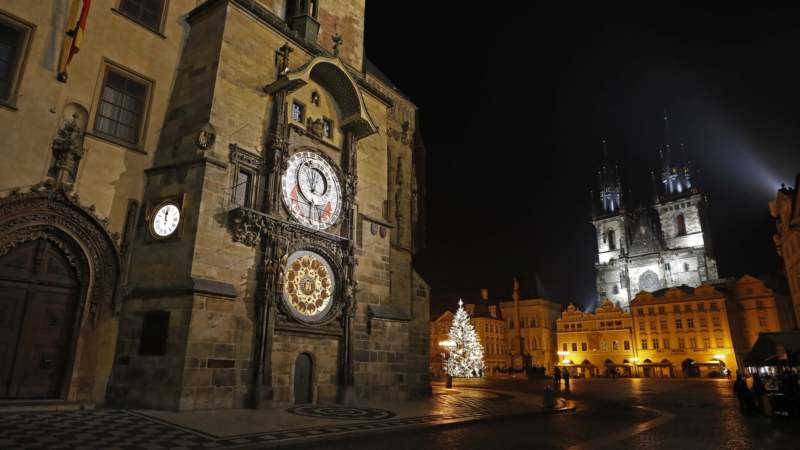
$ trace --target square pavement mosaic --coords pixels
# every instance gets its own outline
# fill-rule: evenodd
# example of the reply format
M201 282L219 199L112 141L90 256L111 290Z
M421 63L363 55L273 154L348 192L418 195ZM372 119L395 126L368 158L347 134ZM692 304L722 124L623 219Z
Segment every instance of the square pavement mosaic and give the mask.
M495 402L512 398L501 394L488 396L480 395L472 396L453 393L433 395L430 414L411 417L398 417L390 410L336 405L311 405L293 406L278 413L300 416L333 419L342 423L274 431L267 431L231 436L216 436L191 428L181 426L135 411L118 409L60 412L25 412L0 414L0 449L117 449L124 450L195 449L221 448L257 444L267 445L319 437L424 425L434 425L474 419L510 412L507 402Z

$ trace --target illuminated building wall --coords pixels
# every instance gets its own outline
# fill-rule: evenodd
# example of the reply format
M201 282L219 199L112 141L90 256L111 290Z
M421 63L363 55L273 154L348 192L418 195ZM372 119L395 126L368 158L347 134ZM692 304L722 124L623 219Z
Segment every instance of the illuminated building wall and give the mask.
M619 376L634 376L635 349L633 344L631 315L607 300L593 313L586 313L570 304L557 321L557 346L561 369L568 369L573 374L587 377L608 375L610 371L616 371Z
M723 367L727 367L733 375L738 368L729 319L729 305L725 295L710 285L702 285L696 288L686 287L663 289L652 293L640 292L630 304L634 325L633 331L638 360L640 375L653 377L690 376L706 377L720 373Z
M778 191L776 199L769 203L770 212L776 223L776 233L773 237L777 252L783 261L786 275L790 289L795 319L800 324L800 175L798 173L794 188L784 186Z
M556 332L555 325L562 308L561 304L540 298L519 300L519 323L516 323L514 312L514 301L500 301L500 308L507 327L506 339L509 350L514 353L517 345L514 341L516 337L515 328L519 327L520 342L519 346L523 355L530 356L532 366L539 366L544 367L547 373L551 373L558 360L555 347L556 339Z

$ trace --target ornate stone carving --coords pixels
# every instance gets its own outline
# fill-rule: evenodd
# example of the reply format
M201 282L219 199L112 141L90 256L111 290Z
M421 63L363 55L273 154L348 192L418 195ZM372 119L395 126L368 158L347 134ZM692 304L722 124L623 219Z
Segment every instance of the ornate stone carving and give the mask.
M68 195L63 185L43 184L32 187L31 192L23 193L15 191L8 196L0 199L0 256L4 255L14 247L22 243L40 239L49 239L63 249L70 261L83 275L84 286L87 290L84 300L90 305L109 305L115 312L115 296L120 264L116 243L119 235L108 233L106 220L99 219L94 212L94 207L82 207L76 194Z
M243 207L239 207L229 212L229 228L233 236L234 241L251 247L257 244L265 227L265 222L266 216L255 211Z
M324 137L324 122L322 119L318 118L314 120L308 117L306 131L319 138Z
M343 39L340 33L336 32L332 37L333 45L332 51L333 49L333 54L334 56L338 56L340 52L340 47L341 47L343 43Z
M257 169L261 167L263 163L263 161L261 157L250 152L240 147L236 144L230 144L229 148L230 148L229 158L231 163L243 165L253 169Z
M74 183L80 161L84 155L83 140L84 131L79 125L81 117L76 111L70 119L66 120L58 131L56 136L52 143L53 159L53 166L51 170L52 175L57 184L70 185Z
M213 129L209 124L207 127L201 130L198 134L196 141L197 145L200 149L205 150L214 144L216 136L216 134Z

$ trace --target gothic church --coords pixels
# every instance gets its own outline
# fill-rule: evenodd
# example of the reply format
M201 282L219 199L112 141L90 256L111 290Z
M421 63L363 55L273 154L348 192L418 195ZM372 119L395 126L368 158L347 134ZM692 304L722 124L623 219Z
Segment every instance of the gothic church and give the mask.
M717 279L717 265L712 250L707 217L707 199L697 184L697 174L686 157L683 145L676 151L670 143L669 122L665 114L665 142L660 151L660 170L651 172L653 196L651 205L636 208L630 205L630 195L625 195L618 165L610 166L605 140L603 144L603 161L597 173L598 195L591 191L592 222L596 230L598 253L596 265L598 305L607 298L626 309L639 291L653 292L664 288L683 285L697 287L704 281Z

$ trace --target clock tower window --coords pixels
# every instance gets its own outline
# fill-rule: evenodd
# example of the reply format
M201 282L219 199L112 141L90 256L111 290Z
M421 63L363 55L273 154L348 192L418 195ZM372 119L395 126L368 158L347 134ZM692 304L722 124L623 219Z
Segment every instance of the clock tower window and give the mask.
M233 198L232 200L235 206L241 206L251 208L252 206L252 186L253 176L249 171L243 170L239 170L237 174L236 180L233 191Z
M680 214L676 216L676 221L677 235L680 236L686 235L686 227L685 216L682 214Z

